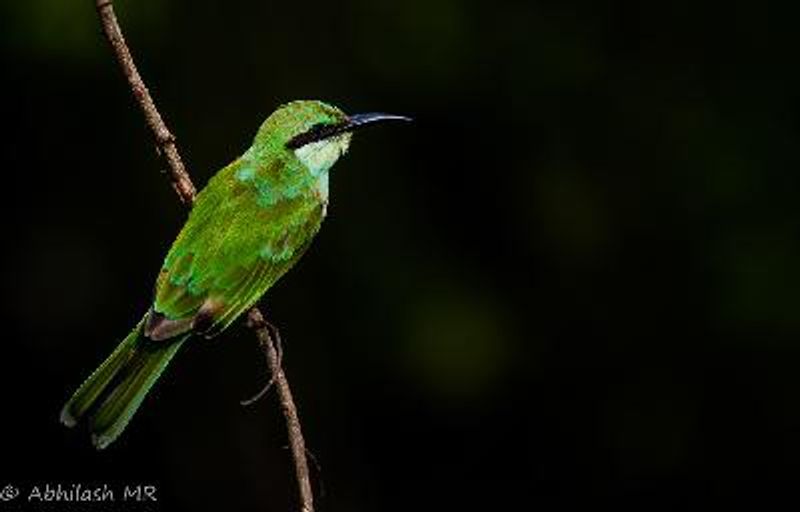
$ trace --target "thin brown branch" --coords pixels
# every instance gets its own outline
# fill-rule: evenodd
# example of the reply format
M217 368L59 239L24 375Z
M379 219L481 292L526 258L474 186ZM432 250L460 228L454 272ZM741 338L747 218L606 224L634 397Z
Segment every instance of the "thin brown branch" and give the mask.
M269 333L269 327L258 308L252 308L248 315L248 325L255 330L266 357L276 385L289 436L290 446L295 465L295 469L303 512L313 512L313 497L307 460L307 452L300 422L293 399L289 383L281 366L281 357Z
M160 151L168 163L172 185L182 202L189 207L193 204L196 194L196 189L182 162L174 137L167 127L136 67L121 30L113 9L112 0L95 0L104 33L139 105ZM269 331L269 325L259 310L255 307L248 313L248 325L253 329L264 352L278 392L281 406L286 422L299 490L299 495L302 512L314 512L313 497L307 460L304 437L288 380L281 366L281 358Z
M172 183L181 201L188 206L192 204L196 194L196 190L183 164L177 149L174 137L167 127L158 111L150 94L135 65L122 33L113 9L112 0L96 0L96 5L105 35L114 52L116 58L140 107L159 149L165 157L169 166Z

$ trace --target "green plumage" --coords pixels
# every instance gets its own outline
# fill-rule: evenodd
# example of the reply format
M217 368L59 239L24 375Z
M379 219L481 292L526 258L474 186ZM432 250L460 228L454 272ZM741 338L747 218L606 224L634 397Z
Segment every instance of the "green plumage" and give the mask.
M61 421L68 426L74 426L79 418L91 411L91 429L93 442L98 449L104 448L120 435L138 408L144 397L189 335L166 342L153 342L142 335L144 319L134 329L111 354L80 387L62 410Z
M270 116L261 127L251 147L240 157L217 173L198 196L187 221L170 248L156 282L153 304L142 320L100 367L85 381L63 408L61 421L69 427L86 418L96 447L104 448L121 434L146 394L183 343L197 333L209 337L220 332L256 302L302 255L319 229L326 212L328 170L349 145L350 134L346 127L349 118L337 108L319 102L303 101L286 104Z

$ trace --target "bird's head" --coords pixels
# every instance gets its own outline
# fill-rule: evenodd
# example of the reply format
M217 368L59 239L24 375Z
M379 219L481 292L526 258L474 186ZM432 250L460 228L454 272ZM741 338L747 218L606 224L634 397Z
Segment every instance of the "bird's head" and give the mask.
M339 109L323 102L305 100L292 102L281 106L263 123L255 140L271 147L278 145L289 151L314 174L326 172L348 149L353 132L363 127L383 122L396 121L410 121L408 117L379 113L360 114L349 116Z

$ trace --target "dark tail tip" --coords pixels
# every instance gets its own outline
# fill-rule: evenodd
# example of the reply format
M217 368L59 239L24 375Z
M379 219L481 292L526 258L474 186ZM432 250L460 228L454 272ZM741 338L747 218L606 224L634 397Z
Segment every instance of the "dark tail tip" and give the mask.
M70 428L74 427L77 423L77 419L70 413L69 408L69 403L61 410L60 417L60 422L67 427Z
M102 450L106 448L110 444L114 441L115 437L112 437L100 434L92 434L91 439L92 443L97 450Z

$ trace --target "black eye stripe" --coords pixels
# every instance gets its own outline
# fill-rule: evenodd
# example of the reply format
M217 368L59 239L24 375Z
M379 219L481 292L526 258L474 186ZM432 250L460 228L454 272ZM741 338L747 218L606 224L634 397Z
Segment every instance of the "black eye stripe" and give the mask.
M337 135L346 131L346 124L335 124L317 123L308 130L294 137L286 143L286 147L290 149L296 149L308 144L322 140Z

